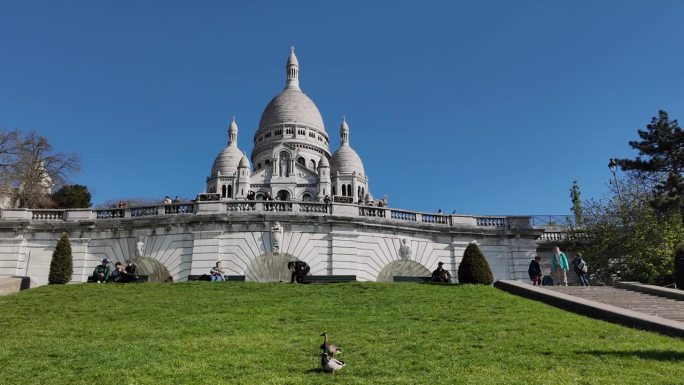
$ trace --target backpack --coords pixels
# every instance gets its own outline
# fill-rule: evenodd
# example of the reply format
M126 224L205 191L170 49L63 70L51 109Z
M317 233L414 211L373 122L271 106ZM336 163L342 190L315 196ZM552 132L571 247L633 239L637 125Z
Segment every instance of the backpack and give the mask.
M588 272L588 268L586 263L583 260L578 263L577 267L581 272L586 273Z

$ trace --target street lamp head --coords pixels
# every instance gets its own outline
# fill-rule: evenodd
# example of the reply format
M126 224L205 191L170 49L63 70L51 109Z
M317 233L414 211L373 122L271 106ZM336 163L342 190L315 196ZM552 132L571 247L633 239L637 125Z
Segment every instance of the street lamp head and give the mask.
M608 166L610 170L614 175L616 171L618 165L616 159L612 158L610 158Z

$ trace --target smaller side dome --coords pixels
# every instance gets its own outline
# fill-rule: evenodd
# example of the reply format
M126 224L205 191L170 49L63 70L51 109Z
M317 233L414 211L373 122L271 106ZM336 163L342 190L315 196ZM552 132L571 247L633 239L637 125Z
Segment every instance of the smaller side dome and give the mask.
M336 175L337 173L350 175L355 172L361 175L365 175L363 164L357 153L353 150L349 144L349 127L344 116L340 129L340 146L336 152L332 156L332 165L331 170L333 175Z
M320 159L319 164L319 168L323 168L323 167L327 168L331 167L330 166L329 162L326 156L324 156Z
M215 159L212 168L210 177L215 177L218 175L230 175L235 173L244 155L237 145L237 139L238 129L234 116L228 131L229 136L228 145L223 149Z
M250 166L249 160L248 159L246 153L243 153L243 156L239 163L238 168L249 168Z

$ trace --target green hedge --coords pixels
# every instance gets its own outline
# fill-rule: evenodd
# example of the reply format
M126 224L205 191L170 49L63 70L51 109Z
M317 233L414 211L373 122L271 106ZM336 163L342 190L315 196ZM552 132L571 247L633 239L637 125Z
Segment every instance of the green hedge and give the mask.
M458 268L458 275L459 283L482 284L489 285L493 283L494 278L489 265L479 248L475 243L469 244L464 253L464 256Z
M71 280L73 269L72 254L70 242L67 235L65 233L59 240L53 253L50 268L48 280L48 284L66 284Z

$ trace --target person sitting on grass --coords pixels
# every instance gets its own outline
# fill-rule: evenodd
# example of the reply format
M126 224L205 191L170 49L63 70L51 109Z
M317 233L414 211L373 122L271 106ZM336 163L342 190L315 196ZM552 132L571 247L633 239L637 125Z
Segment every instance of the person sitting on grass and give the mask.
M221 266L221 261L217 261L215 265L210 271L211 277L211 282L222 281L220 282L225 281L224 275L225 273L224 269Z
M291 273L291 283L297 282L298 283L304 283L304 277L309 274L310 270L309 266L306 262L300 261L292 261L287 264L288 269Z
M451 276L448 270L447 270L443 268L443 262L438 262L438 268L432 272L432 281L435 282L446 283L450 283L451 281Z
M111 272L110 261L108 258L104 258L98 266L94 269L93 276L95 282L100 283L105 283L109 278Z
M128 260L127 265L124 270L121 277L120 282L127 283L133 282L137 281L138 277L137 272L137 267L133 262L132 260Z
M109 276L108 281L111 282L119 282L122 278L123 272L122 263L117 261L114 265L114 269Z

